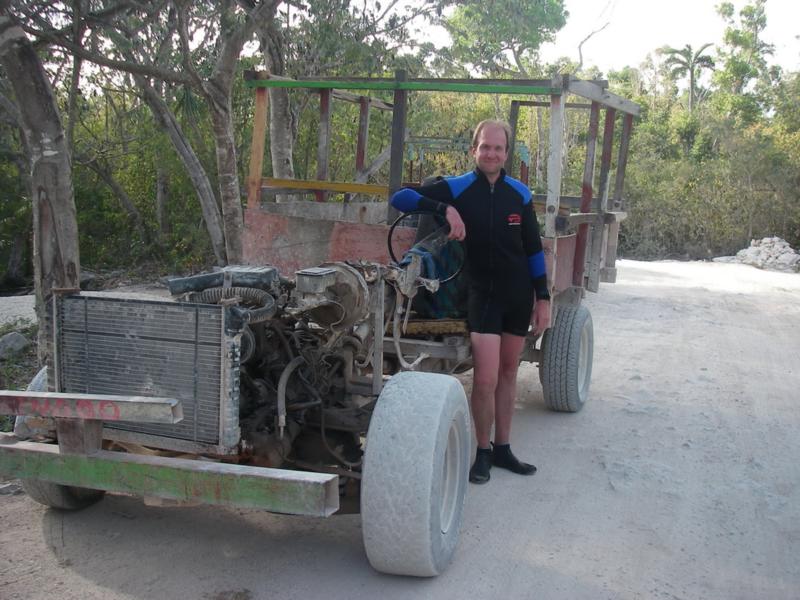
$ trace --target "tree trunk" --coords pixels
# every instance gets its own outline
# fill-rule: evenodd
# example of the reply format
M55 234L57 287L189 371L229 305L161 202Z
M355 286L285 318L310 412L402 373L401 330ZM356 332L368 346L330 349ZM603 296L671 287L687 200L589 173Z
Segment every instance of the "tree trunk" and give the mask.
M243 212L241 195L238 176L235 141L231 116L230 94L226 94L227 106L220 103L209 103L211 110L211 118L215 141L217 166L225 241L226 252L228 263L235 264L240 264L243 258L242 251Z
M293 164L293 149L292 112L288 90L279 88L269 89L270 97L270 117L269 121L271 162L274 177L294 179L295 175ZM275 199L280 202L287 198L284 194Z
M543 166L545 161L544 154L547 133L544 127L543 120L543 107L536 107L536 125L537 139L535 161L535 178L537 185L543 184L544 180Z
M7 14L7 3L0 5L0 62L15 93L21 118L22 132L29 150L32 189L34 236L34 268L37 318L43 326L39 328L39 360L49 360L52 354L51 339L45 307L55 288L78 288L80 266L78 244L78 233L69 154L62 124L53 92L46 74L36 53L21 28L15 25Z
M85 165L96 173L111 190L119 201L123 209L128 215L139 233L142 240L145 244L151 243L151 237L145 225L142 215L128 194L111 173L110 169L106 166L98 164L97 161L89 161Z
M144 99L154 115L156 122L168 135L180 159L184 165L197 194L200 202L204 220L210 237L214 254L218 264L222 265L226 264L226 252L224 235L219 210L212 186L201 163L173 114L151 86L143 77L134 76L143 93Z
M159 153L157 151L156 180L156 191L155 210L159 237L162 241L170 232L170 225L167 219L166 212L166 205L169 195L169 174L158 159Z

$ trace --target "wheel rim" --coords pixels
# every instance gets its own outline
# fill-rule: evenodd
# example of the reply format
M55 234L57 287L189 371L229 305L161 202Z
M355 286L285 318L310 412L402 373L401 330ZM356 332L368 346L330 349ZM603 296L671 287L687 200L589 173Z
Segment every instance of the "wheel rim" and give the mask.
M590 341L590 332L588 320L584 325L581 331L578 367L579 396L582 403L585 399L589 385L589 363Z
M462 441L455 419L451 421L442 469L443 492L441 497L440 514L441 531L444 535L449 531L455 519L458 506L458 492L463 470L460 466Z

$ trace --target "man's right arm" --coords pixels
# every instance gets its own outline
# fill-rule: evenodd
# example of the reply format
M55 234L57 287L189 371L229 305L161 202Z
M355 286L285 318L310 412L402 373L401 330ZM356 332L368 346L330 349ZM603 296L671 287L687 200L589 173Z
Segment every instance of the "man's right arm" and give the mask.
M402 212L409 212L417 210L422 210L434 212L446 216L447 206L452 204L453 200L449 185L443 179L432 184L414 189L410 188L404 188L396 192L391 199L391 205L395 208Z
M450 227L449 238L461 241L466 237L466 227L457 211L453 206L453 197L451 189L445 180L440 180L432 184L414 189L410 188L404 188L392 195L391 202L392 206L402 212L410 212L416 210L422 210L434 212L445 217Z

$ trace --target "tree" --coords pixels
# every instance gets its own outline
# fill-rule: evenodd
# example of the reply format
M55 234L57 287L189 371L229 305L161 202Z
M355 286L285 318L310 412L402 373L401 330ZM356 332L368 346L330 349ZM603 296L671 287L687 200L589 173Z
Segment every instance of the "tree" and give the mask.
M673 77L680 78L688 75L689 79L688 101L689 113L693 112L697 96L697 79L703 69L714 69L715 63L711 56L702 53L714 44L706 43L695 52L689 43L680 49L665 46L661 51L666 57L665 64L670 70Z
M243 218L232 117L231 92L238 60L244 46L259 28L265 28L274 17L279 0L245 0L218 2L165 1L153 7L131 0L107 0L93 10L65 11L60 2L17 2L17 22L30 34L43 43L54 45L83 60L130 75L157 122L168 135L192 180L203 210L204 218L218 263L241 261ZM208 176L177 120L158 90L171 86L182 86L192 89L204 100L208 108L214 139L219 199L219 207ZM85 32L85 42L76 41L75 31Z
M40 60L26 35L10 16L8 0L1 0L0 5L0 63L14 93L23 143L28 158L33 207L34 241L34 262L37 315L40 323L45 323L45 300L51 295L54 288L73 289L78 288L80 267L76 213L73 192L69 151L54 94ZM49 338L43 326L39 335L41 356L46 356Z

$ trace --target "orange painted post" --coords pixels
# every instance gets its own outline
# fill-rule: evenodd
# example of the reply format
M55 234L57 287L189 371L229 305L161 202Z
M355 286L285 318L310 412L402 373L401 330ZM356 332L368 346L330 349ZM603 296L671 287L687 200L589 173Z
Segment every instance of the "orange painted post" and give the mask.
M247 188L248 192L247 209L256 209L260 202L260 193L265 145L266 135L268 100L268 88L256 88L255 110L249 172Z

